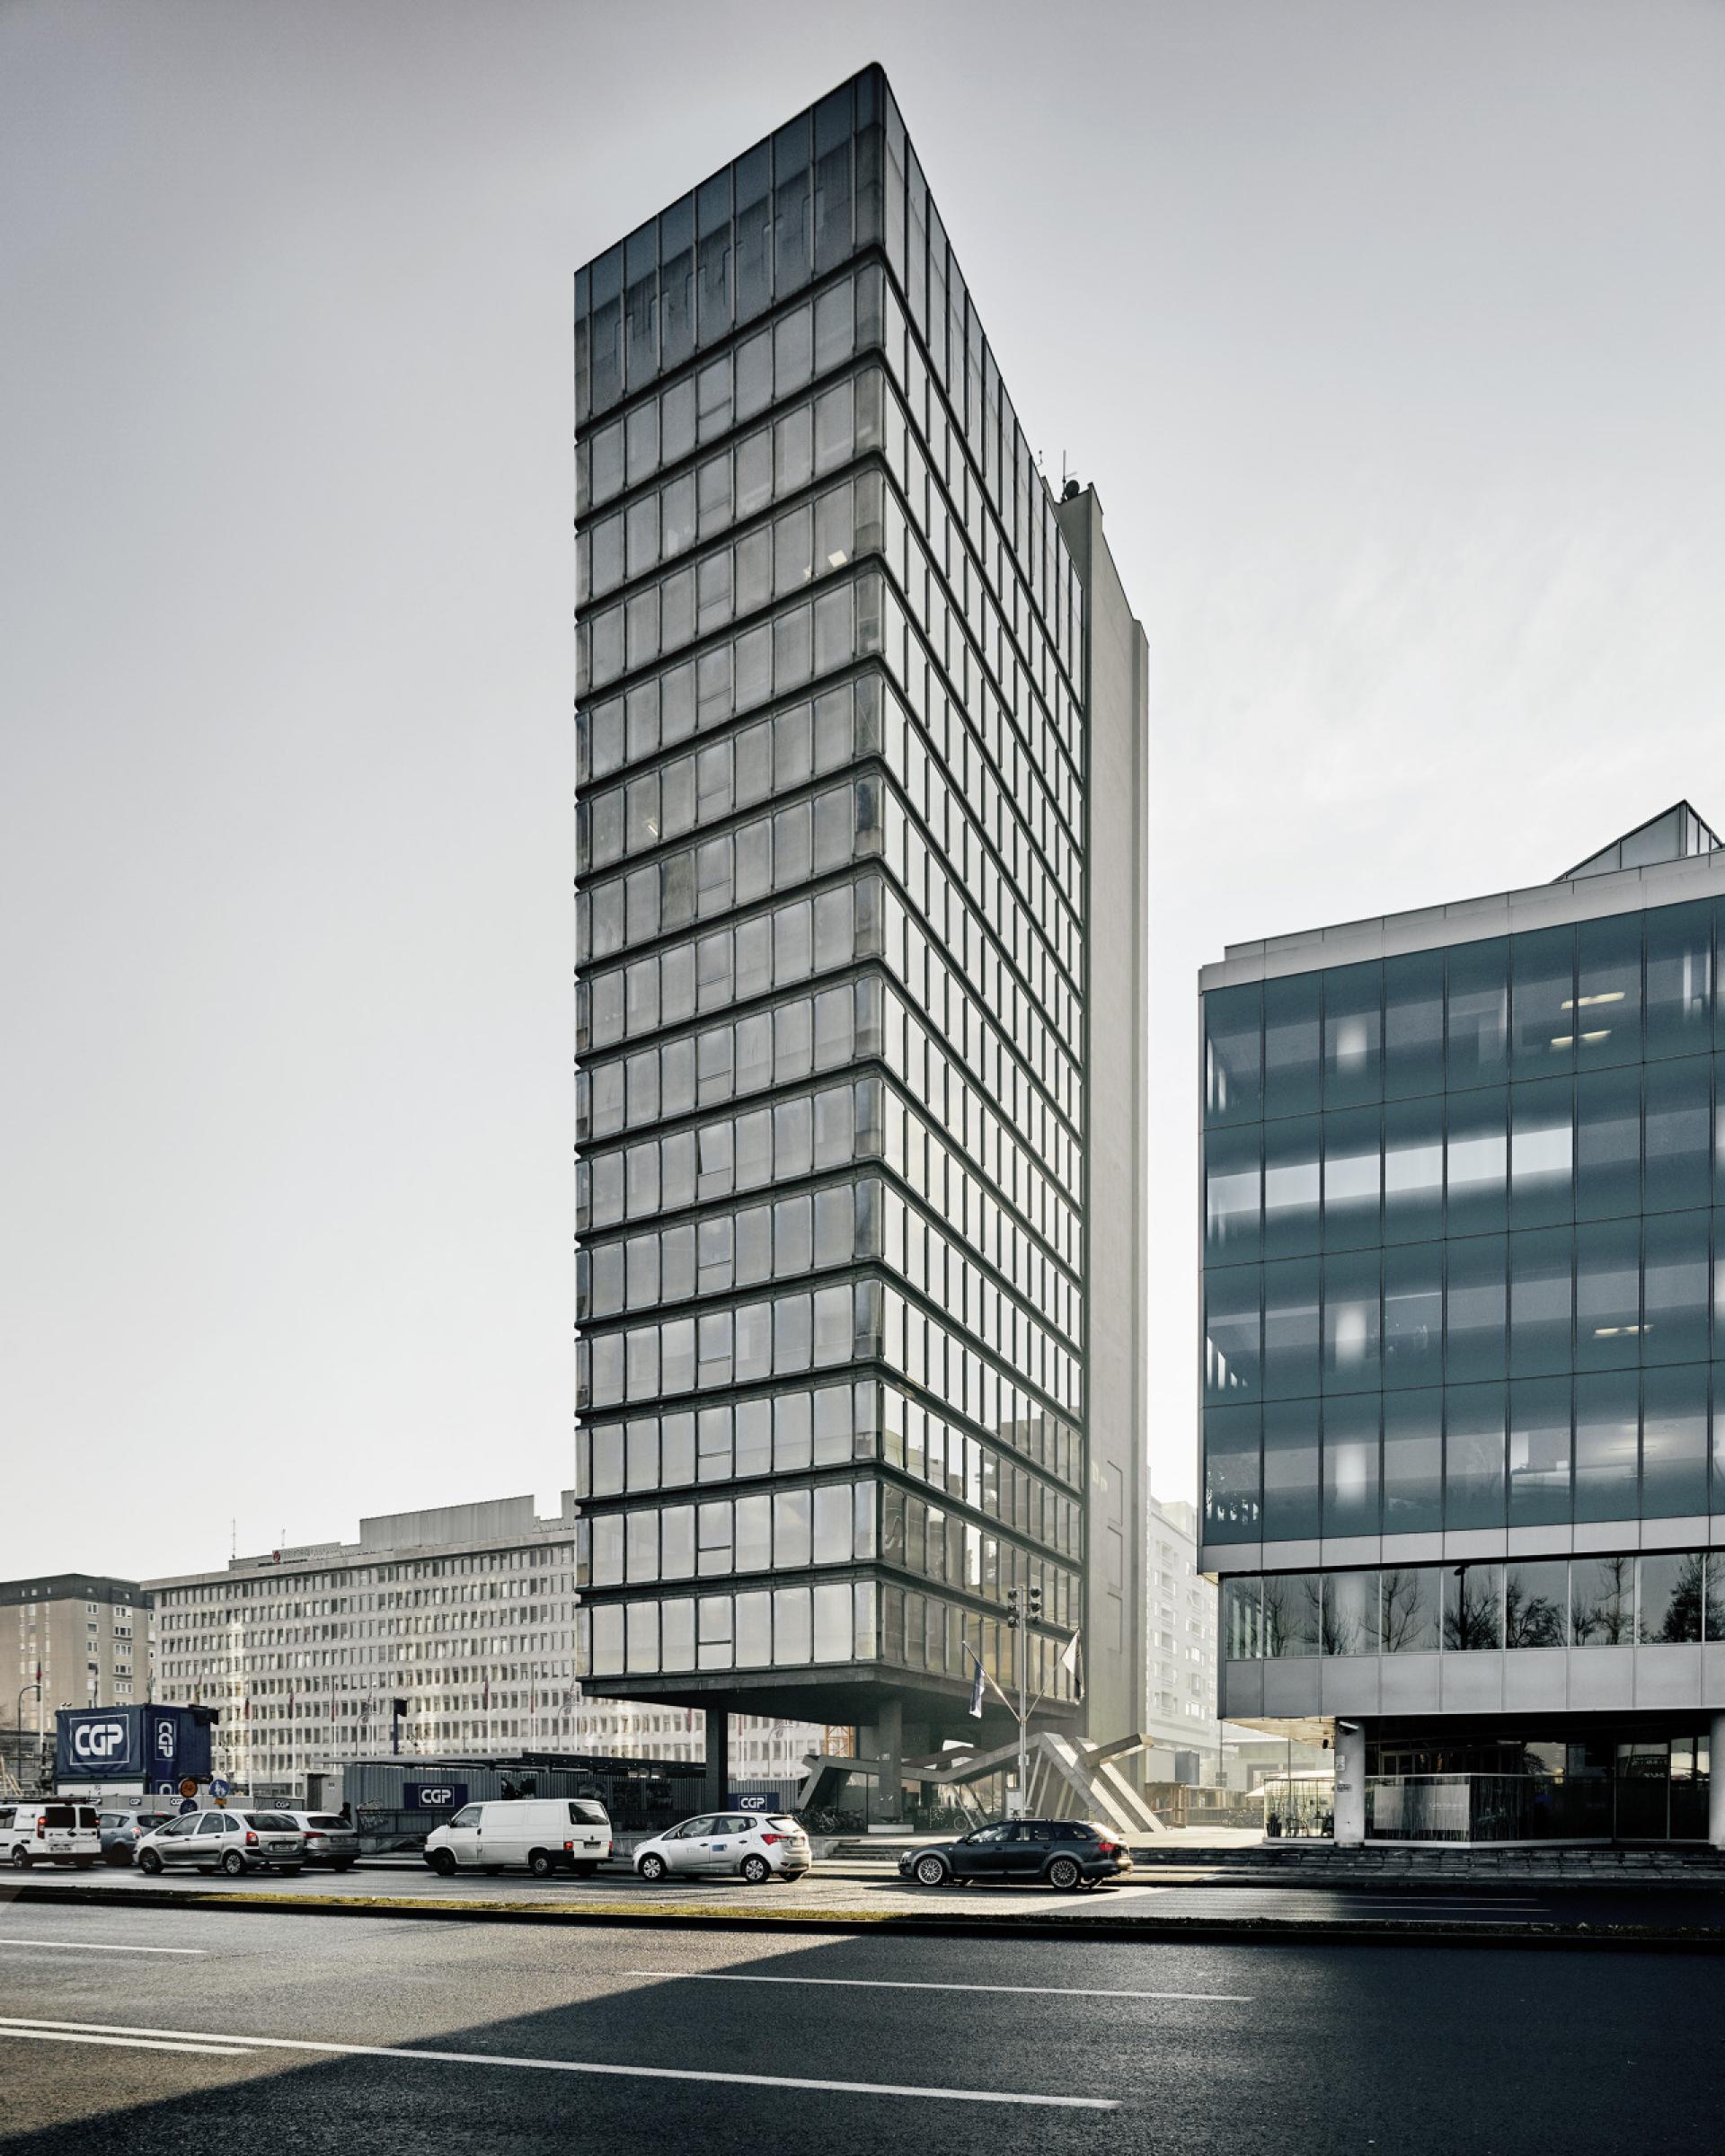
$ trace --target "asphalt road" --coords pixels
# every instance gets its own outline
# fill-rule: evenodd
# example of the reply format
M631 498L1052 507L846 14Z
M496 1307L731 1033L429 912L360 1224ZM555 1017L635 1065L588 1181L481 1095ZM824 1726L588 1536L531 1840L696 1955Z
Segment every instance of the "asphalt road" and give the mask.
M698 2150L704 2156L759 2156L762 2150L939 2148L944 2156L1145 2156L1146 2152L1315 2156L1334 2150L1523 2156L1531 2139L1576 2156L1656 2142L1669 2156L1719 2148L1725 1961L1708 1955L1541 1954L1491 1948L845 1936L783 1943L744 1934L545 1930L195 1911L15 1905L0 1912L0 2147L36 2156L172 2156L220 2148L526 2156Z
M366 1862L347 1875L309 1869L296 1878L262 1872L232 1882L220 1875L176 1871L154 1880L131 1869L102 1867L87 1874L56 1869L0 1877L0 1912L6 1906L9 1886L38 1880L58 1889L100 1886L155 1902L183 1892L242 1895L261 1891L296 1896L394 1897L672 1913L694 1904L766 1914L1066 1916L1148 1922L1263 1920L1321 1923L1365 1918L1458 1924L1651 1925L1725 1929L1725 1891L1715 1886L1438 1881L1278 1882L1257 1875L1151 1869L1087 1893L1059 1895L1042 1886L929 1888L900 1879L893 1864L823 1863L800 1883L752 1888L733 1877L674 1880L653 1889L622 1869L585 1882L564 1878L541 1883L522 1871L441 1878L419 1863Z

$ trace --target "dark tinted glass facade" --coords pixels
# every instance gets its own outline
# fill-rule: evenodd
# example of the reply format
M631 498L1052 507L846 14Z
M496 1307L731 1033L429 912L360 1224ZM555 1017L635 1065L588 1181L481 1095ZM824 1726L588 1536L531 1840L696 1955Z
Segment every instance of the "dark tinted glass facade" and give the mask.
M949 1707L968 1691L970 1649L1005 1683L1016 1674L1008 1590L1039 1586L1047 1623L1029 1636L1029 1678L1057 1704L1075 1696L1060 1652L1079 1618L1084 1540L1085 596L884 77L869 69L590 263L575 280L578 443L578 1461L582 1662L594 1689L848 1716L834 1689L863 1679Z
M1725 1742L1725 1017L1720 978L1725 881L1707 828L1684 806L1590 858L1555 886L1233 951L1203 979L1203 1561L1222 1584L1221 1711L1269 1727L1332 1732L1337 1838L1419 1842L1700 1838L1711 1833L1712 1759Z
M1714 1462L1715 1360L1725 1349L1714 1290L1725 1178L1716 1100L1725 1003L1715 993L1720 904L1702 899L1210 991L1205 997L1205 1543L1280 1542L1633 1521L1691 1521L1725 1507L1725 1456Z

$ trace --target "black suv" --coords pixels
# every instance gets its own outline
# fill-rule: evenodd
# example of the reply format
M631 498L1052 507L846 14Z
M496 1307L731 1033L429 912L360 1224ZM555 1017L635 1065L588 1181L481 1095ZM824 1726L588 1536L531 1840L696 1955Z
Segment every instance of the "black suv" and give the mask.
M1101 1826L1082 1821L1024 1819L984 1826L953 1842L928 1845L907 1852L899 1860L899 1876L933 1887L951 1882L1045 1883L1062 1892L1092 1887L1101 1880L1119 1878L1132 1871L1131 1852Z

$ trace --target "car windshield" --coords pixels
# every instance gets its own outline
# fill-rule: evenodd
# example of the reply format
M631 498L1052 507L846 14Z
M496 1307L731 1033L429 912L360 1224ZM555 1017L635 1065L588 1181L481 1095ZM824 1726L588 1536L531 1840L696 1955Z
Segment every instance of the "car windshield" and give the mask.
M280 1832L296 1833L299 1831L296 1823L289 1816L278 1813L258 1813L251 1816L251 1825L254 1829L266 1832Z
M801 1824L795 1819L783 1814L767 1817L765 1824L774 1831L789 1833L801 1832Z
M347 1823L338 1816L328 1815L307 1815L306 1825L309 1831L328 1832L344 1831Z
M594 1800L578 1799L570 1801L569 1813L571 1823L603 1826L610 1824L608 1815L603 1805Z

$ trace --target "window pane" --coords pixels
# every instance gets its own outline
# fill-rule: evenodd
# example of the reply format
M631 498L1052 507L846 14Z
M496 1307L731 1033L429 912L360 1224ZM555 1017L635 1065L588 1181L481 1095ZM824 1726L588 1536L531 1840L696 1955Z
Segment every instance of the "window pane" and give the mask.
M1443 1002L1444 962L1442 953L1432 952L1392 959L1384 961L1384 1097L1397 1099L1439 1093L1443 1087Z
M1322 1421L1323 1466L1322 1532L1327 1538L1374 1534L1379 1533L1379 1396L1375 1392L1353 1398L1325 1401Z
M1258 1540L1260 1530L1261 1431L1259 1409L1255 1407L1210 1408L1204 1412L1205 1541L1211 1543Z
M1572 1065L1575 1041L1575 929L1568 926L1516 935L1511 941L1513 1046L1515 1071L1517 1077L1536 1078Z
M1256 984L1210 991L1205 997L1207 1119L1213 1124L1251 1121L1262 1113L1262 988Z
M1442 1527L1442 1394L1436 1389L1384 1396L1384 1531L1386 1534L1433 1532Z
M1320 1613L1321 1574L1268 1575L1263 1581L1265 1653L1274 1658L1301 1658L1319 1654L1321 1637Z
M1702 1552L1643 1556L1640 1560L1640 1604L1638 1637L1642 1643L1697 1643L1703 1639L1705 1558Z
M1578 1062L1581 1066L1637 1064L1641 1058L1641 1011L1642 922L1639 913L1582 923L1577 932L1579 974L1573 1019Z
M1444 1648L1450 1651L1482 1651L1501 1649L1504 1644L1503 1566L1493 1563L1444 1568Z
M1299 1258L1263 1267L1264 1312L1262 1392L1269 1398L1304 1398L1320 1391L1320 1268L1317 1260Z
M1439 1571L1435 1568L1390 1568L1381 1574L1381 1629L1384 1652L1437 1652L1439 1643Z
M1211 1268L1204 1277L1206 1344L1206 1399L1224 1403L1244 1394L1257 1394L1261 1383L1261 1268L1254 1267Z
M1265 1540L1305 1540L1321 1534L1319 1403L1315 1401L1267 1403L1263 1412L1264 1476L1262 1534Z
M1323 1097L1326 1107L1338 1108L1377 1100L1382 1095L1382 1023L1383 968L1377 961L1330 970L1323 977Z
M1581 1521L1622 1520L1636 1517L1639 1507L1637 1461L1639 1380L1632 1371L1579 1375L1575 1384L1575 1516Z
M1567 1376L1512 1383L1509 1392L1508 1458L1508 1516L1511 1526L1562 1524L1571 1518L1571 1412L1570 1381Z
M1323 1576L1322 1611L1322 1652L1331 1656L1375 1655L1380 1651L1379 1607L1379 1574L1374 1571L1332 1572Z
M1448 1387L1445 1395L1446 1431L1444 1526L1449 1531L1503 1526L1505 1520L1505 1388L1498 1384L1472 1384Z
M1507 1074L1508 1024L1508 941L1492 939L1455 948L1449 952L1446 1038L1448 1086L1457 1090L1499 1082Z
M1654 909L1644 916L1646 933L1646 1055L1649 1060L1704 1052L1712 1047L1712 907L1703 900L1694 904Z
M1262 1613L1262 1580L1254 1577L1225 1579L1222 1583L1221 1616L1222 1638L1221 1649L1224 1658L1232 1660L1261 1658L1263 1651Z
M1319 976L1307 975L1268 982L1264 986L1265 1022L1265 1115L1274 1118L1309 1113L1318 1108L1320 1093L1321 1032L1319 1019Z
M1641 1515L1647 1518L1673 1518L1706 1513L1708 1498L1708 1369L1703 1364L1648 1370L1643 1382L1643 1405Z
M1570 1565L1570 1639L1573 1646L1632 1644L1634 1637L1634 1559L1627 1555L1599 1558L1575 1558Z
M1506 1568L1505 1640L1509 1648L1563 1648L1568 1640L1567 1603L1569 1566L1565 1560L1512 1563Z
M1303 1256L1316 1250L1319 1244L1320 1199L1319 1147L1321 1126L1316 1117L1300 1117L1272 1123L1265 1127L1264 1217L1264 1250L1269 1257Z

